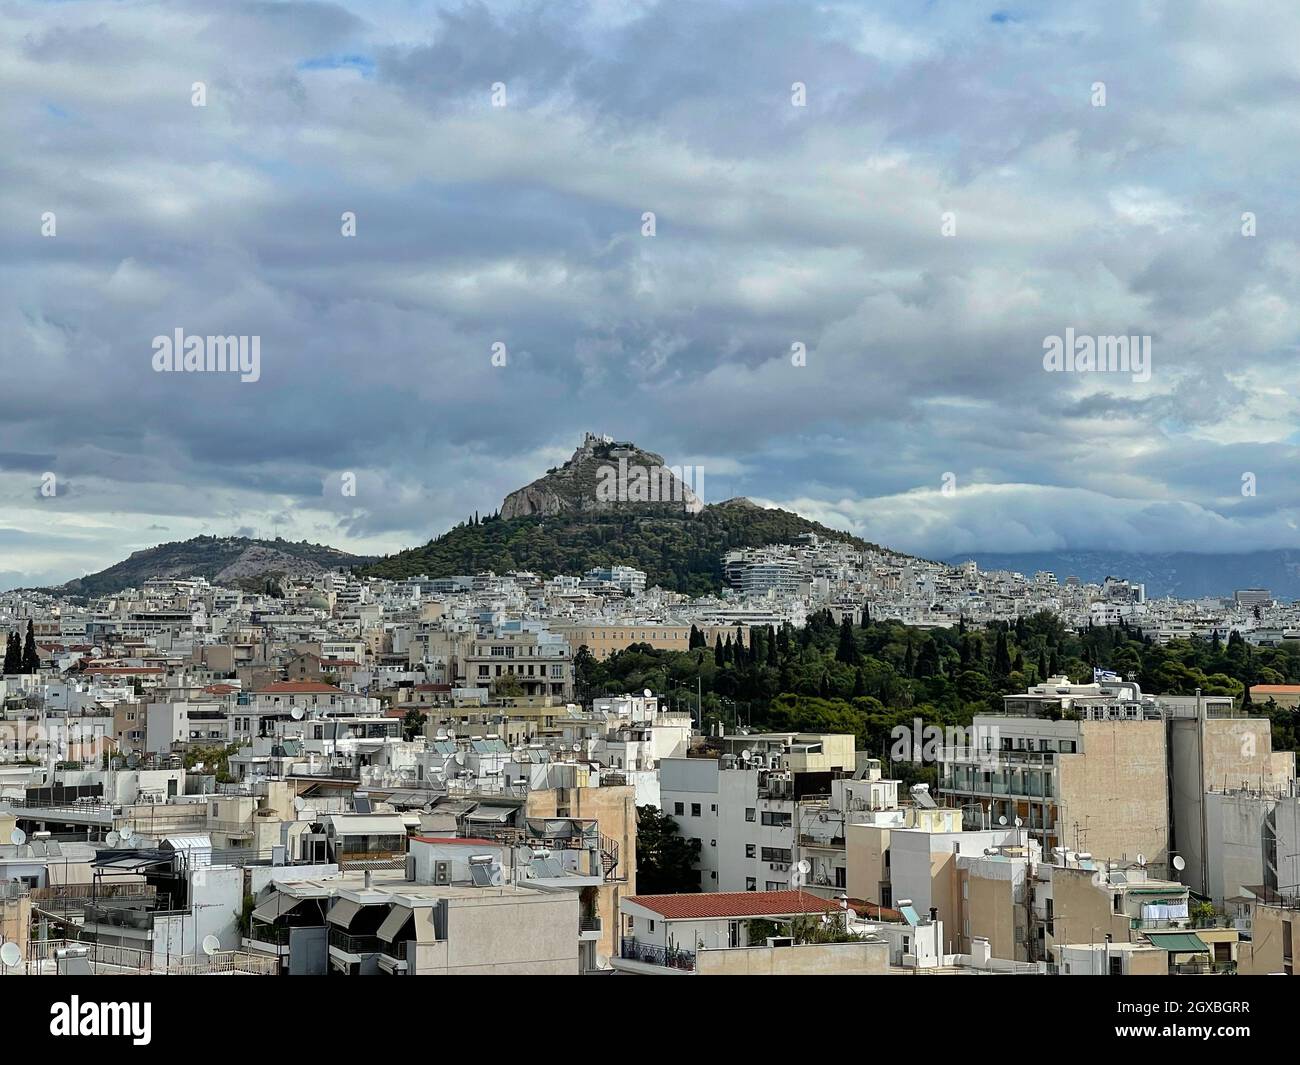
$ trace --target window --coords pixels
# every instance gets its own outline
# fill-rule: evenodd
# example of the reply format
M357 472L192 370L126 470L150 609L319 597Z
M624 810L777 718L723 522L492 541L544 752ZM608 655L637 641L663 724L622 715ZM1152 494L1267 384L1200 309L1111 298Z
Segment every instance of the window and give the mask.
M654 932L655 928L655 922L653 919L648 922L650 932Z
M755 808L746 808L745 813L745 820L748 822L754 822L756 818L756 812Z
M756 857L756 844L745 844L745 858L752 859Z
M718 808L716 804L711 804L711 812L715 814L717 813Z
M761 817L761 823L766 826L777 827L790 827L791 823L791 814L786 812L770 811L763 811Z
M792 861L792 851L788 848L782 848L764 847L761 851L761 860L774 863L788 863Z
M691 803L691 817L701 817L701 805L698 803Z
M681 802L676 802L674 805L674 814L681 817L684 813L684 804Z
M745 891L756 891L756 878L752 877L747 877L745 883Z

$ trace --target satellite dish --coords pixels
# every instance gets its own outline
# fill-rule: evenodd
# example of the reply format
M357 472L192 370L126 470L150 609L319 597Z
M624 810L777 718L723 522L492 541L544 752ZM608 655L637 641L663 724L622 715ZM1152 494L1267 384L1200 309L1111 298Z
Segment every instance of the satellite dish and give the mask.
M572 746L572 750L576 753L582 751L582 746L578 743L574 743Z
M644 697L648 698L652 697L652 692L649 688L645 688L643 692Z
M121 841L120 834L116 831L110 831L106 837L106 842L109 847L115 847L119 845Z
M294 797L293 804L295 811L301 812L305 807L307 805L305 800L302 796Z
M0 966L7 968L14 968L21 962L21 951L17 943L11 941L7 941L0 946Z
M22 829L14 828L11 833L10 840L11 844L17 846L21 846L27 842L27 835Z
M597 968L603 969L609 966L609 958L602 954L597 954L596 961Z
M800 860L796 867L800 873L806 876L811 871L811 864L806 860Z
M1176 855L1172 861L1173 867L1180 872L1184 870L1186 866L1186 860L1180 855Z
M209 934L205 936L202 942L202 948L205 954L210 957L217 953L220 949L220 940L214 935Z
M806 882L806 874L800 871L797 866L791 872L789 878L789 884L792 889L797 890L801 889Z
M128 843L132 841L135 835L133 830L128 826L119 830L119 836L122 843Z
M1019 828L1023 826L1023 820L1018 817L1017 816L1014 820L1015 827Z
M303 710L299 707L293 707L290 712L291 718L296 721L300 720L304 717Z
M447 739L453 741L457 738L456 734L454 730L448 729L447 732Z
M1007 825L1008 821L1007 816L1003 815L999 817L999 824L1003 826Z
M1137 857L1137 864L1141 867L1145 867L1146 862L1146 858L1144 854L1139 853Z

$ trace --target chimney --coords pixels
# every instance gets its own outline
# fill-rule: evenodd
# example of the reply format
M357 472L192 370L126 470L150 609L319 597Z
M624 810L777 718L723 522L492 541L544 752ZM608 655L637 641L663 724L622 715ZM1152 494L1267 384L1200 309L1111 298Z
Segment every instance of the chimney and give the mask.
M372 870L365 870L364 875L364 886L368 891L372 885Z
M937 907L931 907L929 910L931 922L933 923L937 922Z

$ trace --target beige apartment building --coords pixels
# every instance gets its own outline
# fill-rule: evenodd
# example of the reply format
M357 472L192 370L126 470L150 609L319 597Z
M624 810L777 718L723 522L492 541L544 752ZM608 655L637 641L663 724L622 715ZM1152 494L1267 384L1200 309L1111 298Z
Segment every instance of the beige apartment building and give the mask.
M689 650L690 625L666 625L647 623L618 623L614 624L557 624L550 626L552 630L564 636L574 650L585 645L597 660L603 660L633 644L646 644L657 649L679 651ZM747 647L749 642L748 626L707 626L702 629L708 648L712 649L719 635L725 644L728 638L734 641L739 632Z
M1133 859L1140 854L1154 867L1165 868L1169 849L1167 738L1163 719L1058 720L988 716L975 718L975 731L988 745L945 748L941 759L939 791L953 804L965 807L988 825L1015 825L1017 818L1048 856L1058 846L1089 852L1100 858Z

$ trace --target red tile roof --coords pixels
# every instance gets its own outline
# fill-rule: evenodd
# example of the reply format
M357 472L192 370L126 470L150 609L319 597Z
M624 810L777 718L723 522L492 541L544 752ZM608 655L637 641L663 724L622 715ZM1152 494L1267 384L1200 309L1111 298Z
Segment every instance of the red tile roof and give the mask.
M1276 684L1258 684L1251 686L1252 693L1260 692L1265 693L1294 694L1300 692L1300 685Z
M778 891L678 894L630 896L624 900L651 910L666 919L695 919L789 915L807 912L837 912L841 910L840 903L826 900L807 892L782 890Z

